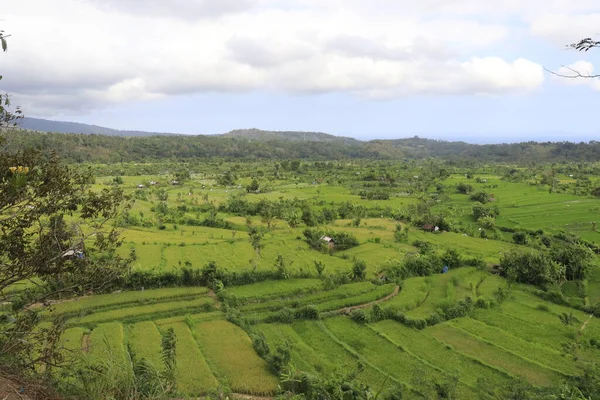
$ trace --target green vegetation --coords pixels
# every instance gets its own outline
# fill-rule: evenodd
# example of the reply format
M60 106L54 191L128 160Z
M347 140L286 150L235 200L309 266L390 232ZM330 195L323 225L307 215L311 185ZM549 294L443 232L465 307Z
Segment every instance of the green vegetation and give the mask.
M600 397L600 250L596 220L600 210L600 143L529 143L480 146L415 138L366 142L310 133L308 142L300 141L298 133L233 132L220 137L184 136L130 138L24 132L13 127L22 117L20 109L11 109L8 95L0 96L0 374L8 373L43 387L50 387L69 399L160 399L203 396L256 395L298 400L335 399L590 399ZM572 47L585 51L600 44L586 38ZM0 46L6 52L8 35L0 30Z

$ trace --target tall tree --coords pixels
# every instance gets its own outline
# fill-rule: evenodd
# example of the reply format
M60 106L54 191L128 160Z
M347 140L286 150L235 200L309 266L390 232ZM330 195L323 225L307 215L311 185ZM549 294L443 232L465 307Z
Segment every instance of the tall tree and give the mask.
M117 187L94 192L87 186L92 176L64 165L55 154L37 149L12 150L9 144L0 148L0 301L10 308L0 316L0 367L21 374L29 372L35 374L42 368L50 376L51 367L59 364L62 358L58 344L64 324L57 318L51 327L40 327L41 313L49 303L49 299L103 289L111 282L125 274L132 258L119 255L117 250L121 244L119 233L109 222L130 205L122 190ZM8 96L3 94L0 112L2 126L13 124L21 115L12 113L7 108ZM3 51L7 50L6 35L1 30L0 41Z

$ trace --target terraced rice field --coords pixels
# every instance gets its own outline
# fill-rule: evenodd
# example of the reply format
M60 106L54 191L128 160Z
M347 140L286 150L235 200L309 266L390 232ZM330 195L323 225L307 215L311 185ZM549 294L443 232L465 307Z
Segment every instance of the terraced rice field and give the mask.
M291 362L297 369L325 376L336 372L355 373L363 366L356 379L375 387L405 384L408 397L427 398L432 397L433 383L456 381L457 395L463 398L485 397L486 387L506 386L521 378L537 386L551 385L581 372L581 364L564 351L563 345L587 317L584 313L546 302L529 293L527 287L516 286L503 304L490 309L476 309L469 317L457 318L418 331L391 320L360 324L347 317L326 312L383 298L394 291L396 284L376 285L370 282L356 282L325 291L320 279L293 279L227 288L225 292L243 302L239 309L250 320L259 322L251 327L252 331L264 334L271 351L286 342L291 344ZM173 328L177 337L177 356L176 377L180 394L198 396L225 386L236 392L267 396L275 393L278 382L265 361L257 355L247 332L227 321L216 300L203 288L149 290L92 297L56 305L56 312L71 318L72 326L62 339L70 353L83 353L97 362L111 355L124 360L128 343L138 358L144 358L158 369L162 369L160 341L167 329ZM500 277L472 268L462 268L443 274L405 280L398 295L379 305L403 311L412 318L426 318L444 304L451 304L465 297L492 299L494 291L506 284ZM294 309L313 304L322 314L322 321L297 321L287 324L261 322L284 307ZM575 313L576 325L565 327L557 316L566 311ZM600 350L584 349L578 358L585 362L600 358ZM590 337L600 336L600 322L593 320L587 325L586 334Z

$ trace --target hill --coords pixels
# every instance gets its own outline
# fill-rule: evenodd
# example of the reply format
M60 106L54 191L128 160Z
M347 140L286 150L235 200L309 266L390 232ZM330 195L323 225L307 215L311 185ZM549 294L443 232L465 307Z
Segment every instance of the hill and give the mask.
M95 134L109 136L134 137L159 136L172 136L177 134L162 132L155 132L131 130L119 130L96 125L63 121L57 121L38 118L24 118L20 125L22 129L40 132L74 134ZM363 142L353 138L337 136L329 134L318 132L286 131L269 131L253 128L251 129L238 129L222 134L209 135L216 137L221 137L263 142L270 141L301 142L333 142L348 145L358 145Z
M110 136L125 136L129 137L152 136L164 136L173 135L170 133L165 133L125 130L120 130L94 125L63 121L56 121L44 119L27 117L20 123L20 127L23 129L42 132L90 134L98 134Z
M254 129L237 129L224 134L218 135L224 137L244 139L260 141L265 141L278 140L296 142L304 142L308 141L319 142L336 142L348 145L358 145L364 142L350 137L337 136L320 132L286 131L266 131L253 128Z

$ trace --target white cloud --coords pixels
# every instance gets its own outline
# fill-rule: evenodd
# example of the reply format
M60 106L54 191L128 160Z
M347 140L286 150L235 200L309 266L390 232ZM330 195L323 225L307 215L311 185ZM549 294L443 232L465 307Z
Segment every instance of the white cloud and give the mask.
M515 18L531 26L529 34L558 41L561 26L577 26L569 34L578 35L600 24L597 1L583 0L574 5L566 0L498 1L462 0L238 0L54 0L5 0L0 17L4 29L12 33L9 53L0 55L3 90L15 93L15 99L32 113L46 113L87 110L121 102L144 100L179 94L268 90L304 94L334 92L346 92L371 98L388 98L421 94L500 95L533 91L544 83L542 66L529 58L525 47L514 46L507 52L506 42L515 32L510 23Z
M242 12L249 10L257 4L258 0L152 0L84 0L103 9L121 11L137 15L147 15L164 17L166 16L186 20L198 20Z
M558 74L563 76L553 75L553 79L561 84L585 86L588 86L595 90L600 91L600 74L595 69L593 64L587 61L580 60L568 65L560 67L556 72Z

